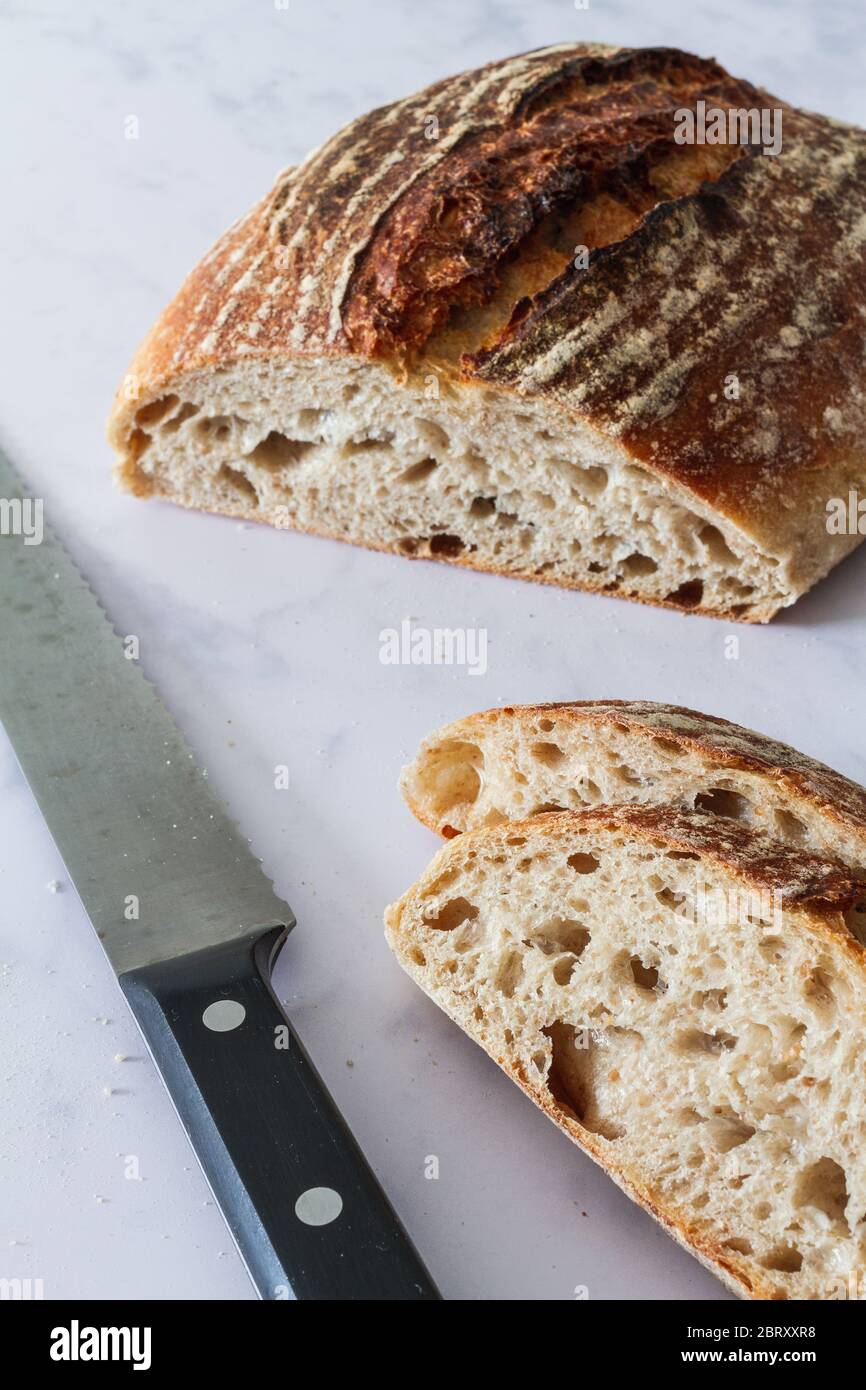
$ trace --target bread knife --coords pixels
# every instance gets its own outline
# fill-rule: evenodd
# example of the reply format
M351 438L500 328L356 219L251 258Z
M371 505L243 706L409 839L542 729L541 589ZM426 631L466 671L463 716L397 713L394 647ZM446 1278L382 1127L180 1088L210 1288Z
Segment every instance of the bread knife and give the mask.
M21 535L27 491L5 454L0 454L0 720L130 1007L259 1295L264 1299L433 1301L440 1295L271 989L271 967L295 921L221 804L160 700L50 526Z

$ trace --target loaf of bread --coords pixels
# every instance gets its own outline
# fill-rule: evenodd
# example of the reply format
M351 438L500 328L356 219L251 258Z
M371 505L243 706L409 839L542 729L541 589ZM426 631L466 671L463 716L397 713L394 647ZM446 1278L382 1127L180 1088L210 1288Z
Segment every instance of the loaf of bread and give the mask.
M290 171L204 257L143 343L119 391L110 426L120 483L134 493L395 552L746 621L763 621L793 602L861 540L856 527L827 521L866 480L866 134L790 107L707 61L673 50L566 44L515 57L451 78L355 121ZM782 140L779 153L753 143L678 143L682 116L702 103L711 112L740 114L747 125L766 112Z
M574 810L605 803L638 803L700 810L735 821L857 869L866 869L866 789L784 744L720 718L661 703L636 701L590 701L494 709L462 718L424 739L415 760L403 770L400 786L414 815L444 837L548 811Z
M862 1062L863 1021L866 1016L865 882L830 862L711 815L641 805L544 815L459 836L444 847L416 885L385 914L388 940L407 973L493 1058L558 1125L730 1287L747 1298L845 1298L866 1263L866 1085Z

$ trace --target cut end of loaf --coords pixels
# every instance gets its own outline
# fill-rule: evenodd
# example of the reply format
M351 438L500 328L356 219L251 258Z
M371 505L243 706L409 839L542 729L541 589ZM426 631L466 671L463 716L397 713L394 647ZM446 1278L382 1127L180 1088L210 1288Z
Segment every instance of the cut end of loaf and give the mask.
M122 482L136 492L389 551L736 620L762 623L793 602L859 542L859 534L829 532L827 507L863 484L863 322L851 309L863 298L866 134L785 106L709 61L664 47L632 50L564 44L492 63L354 120L290 173L199 262L133 362L112 426ZM742 117L770 101L785 119L785 143L769 158L741 134L715 147L676 139L678 114L702 101Z
M680 487L655 475L613 443L572 418L501 391L473 387L461 398L436 374L399 383L383 366L324 359L314 363L247 364L225 372L193 374L156 398L121 404L111 434L121 456L117 476L123 486L141 496L156 496L192 507L333 537L410 557L425 558L742 621L765 621L796 598L806 581Z
M732 829L723 833L725 854L710 852L709 818L634 810L551 816L462 837L445 847L422 878L386 915L387 939L415 981L511 1075L547 1114L738 1293L753 1298L832 1298L866 1259L866 1183L862 1163L866 1118L859 1054L866 995L863 949L844 925L864 886L849 879L841 891L837 870L816 860L793 871L793 850L783 873L811 883L802 903L784 906L764 894L768 880L750 872L758 838ZM822 877L837 905L821 902Z

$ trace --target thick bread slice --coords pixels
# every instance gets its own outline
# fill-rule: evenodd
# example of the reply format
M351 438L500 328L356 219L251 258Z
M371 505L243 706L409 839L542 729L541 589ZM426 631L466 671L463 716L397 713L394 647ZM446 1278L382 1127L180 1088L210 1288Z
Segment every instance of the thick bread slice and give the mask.
M827 529L827 504L866 484L866 317L866 134L787 106L715 64L674 50L565 44L466 72L352 122L278 183L200 262L143 344L120 389L110 424L119 481L131 492L401 553L747 621L764 621L795 599L861 541L856 527ZM711 110L782 114L782 152L764 157L755 144L677 144L677 114L701 101Z
M403 794L417 818L444 836L552 810L571 810L602 803L641 803L703 810L757 828L771 836L856 868L866 867L866 789L791 747L718 717L667 704L636 701L591 701L491 709L459 720L428 736L400 778Z
M740 825L705 815L642 806L549 815L462 836L445 846L416 885L386 913L386 935L401 964L423 989L504 1068L557 1124L737 1293L756 1299L845 1297L848 1277L866 1262L866 1085L861 1057L866 998L866 883L819 858L765 839Z

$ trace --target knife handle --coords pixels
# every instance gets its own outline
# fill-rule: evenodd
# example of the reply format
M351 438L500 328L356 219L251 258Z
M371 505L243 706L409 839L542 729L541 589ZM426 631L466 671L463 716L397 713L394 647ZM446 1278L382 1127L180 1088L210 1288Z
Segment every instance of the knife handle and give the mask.
M120 975L121 985L256 1288L263 1299L366 1300L434 1300L440 1297L410 1240L271 989L271 967L288 933L277 925L238 940Z

